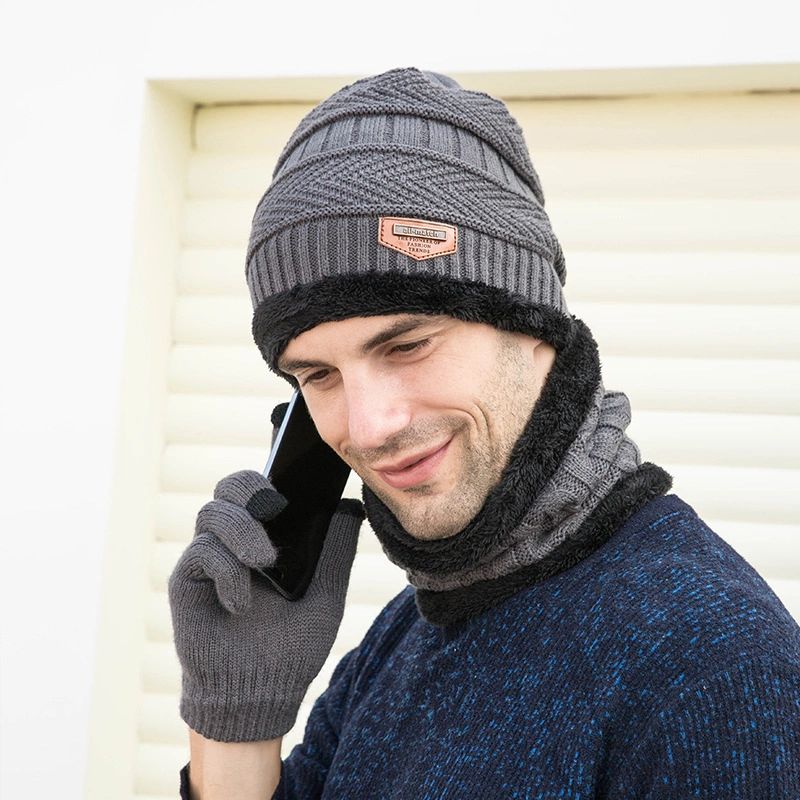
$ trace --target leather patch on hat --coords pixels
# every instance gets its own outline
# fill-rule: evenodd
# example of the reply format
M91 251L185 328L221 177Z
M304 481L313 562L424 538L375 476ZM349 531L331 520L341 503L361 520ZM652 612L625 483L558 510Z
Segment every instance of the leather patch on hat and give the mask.
M379 217L379 243L419 261L456 252L457 246L457 230L455 226L442 223L410 218Z

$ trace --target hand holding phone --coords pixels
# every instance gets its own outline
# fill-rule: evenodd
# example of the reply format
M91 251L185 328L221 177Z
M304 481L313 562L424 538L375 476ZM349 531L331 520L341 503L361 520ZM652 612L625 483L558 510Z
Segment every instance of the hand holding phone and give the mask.
M179 559L167 583L175 645L182 670L180 714L187 724L203 736L223 742L265 740L284 735L294 724L302 697L329 655L341 622L364 509L358 499L339 500L327 530L313 579L298 602L291 602L258 572L259 565L275 565L278 557L270 535L273 521L283 512L285 500L259 470L238 470L217 483L213 498L198 511L194 535ZM302 583L284 588L289 591L302 589Z
M278 559L274 565L255 570L285 598L295 601L303 596L313 577L329 525L344 491L350 468L320 437L299 391L295 390L276 436L263 474L287 501L286 507L268 523L268 535L278 551Z

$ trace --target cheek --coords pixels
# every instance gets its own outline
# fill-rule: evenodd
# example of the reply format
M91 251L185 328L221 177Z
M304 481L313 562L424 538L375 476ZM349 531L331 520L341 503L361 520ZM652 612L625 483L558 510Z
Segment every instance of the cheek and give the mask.
M465 412L470 413L475 406L476 398L480 398L482 392L481 387L486 378L480 367L473 364L467 353L452 353L440 354L416 364L412 364L394 374L394 389L398 401L404 404L412 418L439 413Z
M339 446L346 436L347 427L346 422L346 411L339 408L339 404L334 400L325 401L319 398L307 398L306 402L310 414L318 433L325 443L338 452L340 448Z
M419 387L421 396L426 397L431 405L458 408L470 408L483 393L483 388L486 378L486 370L479 365L471 363L467 356L443 360L432 368Z

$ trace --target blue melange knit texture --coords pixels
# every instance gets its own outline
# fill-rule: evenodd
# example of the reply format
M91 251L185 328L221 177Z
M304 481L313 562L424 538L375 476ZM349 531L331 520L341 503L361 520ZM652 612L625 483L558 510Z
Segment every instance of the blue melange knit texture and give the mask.
M312 709L303 740L285 759L276 798L316 798L398 800L517 798L751 798L755 800L800 798L800 628L758 574L674 494L653 501L633 517L599 550L572 568L520 592L501 605L455 627L440 629L419 618L410 586L385 607L360 645L340 661L328 688Z

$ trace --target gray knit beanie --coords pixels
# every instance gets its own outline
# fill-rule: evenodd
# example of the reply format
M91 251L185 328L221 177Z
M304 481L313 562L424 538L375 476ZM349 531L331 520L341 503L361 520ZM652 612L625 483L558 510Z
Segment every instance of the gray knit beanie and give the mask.
M354 82L318 105L300 123L277 161L272 182L256 208L247 254L246 275L254 310L252 334L267 364L277 372L277 360L290 339L322 322L351 317L395 313L444 314L535 335L560 347L568 334L570 320L561 288L566 274L563 255L544 209L544 196L519 126L502 102L483 93L464 90L451 77L404 67Z

